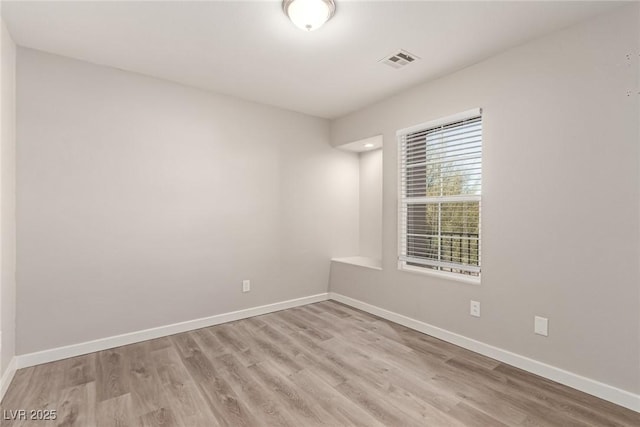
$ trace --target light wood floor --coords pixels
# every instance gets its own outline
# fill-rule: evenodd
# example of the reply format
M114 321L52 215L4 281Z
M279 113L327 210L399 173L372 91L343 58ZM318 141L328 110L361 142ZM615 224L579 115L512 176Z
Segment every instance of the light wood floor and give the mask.
M3 427L32 426L181 426L185 427L234 426L409 426L640 426L639 414L436 339L334 302L329 301L38 366L18 371L0 407L5 419L11 410L54 409L59 413L56 421L0 421Z

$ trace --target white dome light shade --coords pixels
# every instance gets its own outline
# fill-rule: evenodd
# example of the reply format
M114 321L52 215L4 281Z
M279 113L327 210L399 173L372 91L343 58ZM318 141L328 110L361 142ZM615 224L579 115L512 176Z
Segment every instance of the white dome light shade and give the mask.
M335 4L334 0L283 0L283 8L285 13L297 27L307 31L312 31L319 28L332 17L335 11Z

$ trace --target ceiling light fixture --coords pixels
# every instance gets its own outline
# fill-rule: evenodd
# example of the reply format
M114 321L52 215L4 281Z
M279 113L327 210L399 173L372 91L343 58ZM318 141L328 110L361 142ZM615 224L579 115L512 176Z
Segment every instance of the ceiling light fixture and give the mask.
M284 12L295 25L303 30L310 31L316 30L326 23L334 14L336 8L334 0L283 0L282 8Z
M370 143L366 143L365 145L364 143L364 148L373 148L374 146L374 144Z

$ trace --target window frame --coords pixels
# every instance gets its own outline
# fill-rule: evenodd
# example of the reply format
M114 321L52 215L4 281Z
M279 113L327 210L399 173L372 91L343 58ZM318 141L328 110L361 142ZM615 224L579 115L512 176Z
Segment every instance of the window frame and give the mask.
M402 137L415 133L478 117L484 120L482 108L475 108L466 111L398 130L396 134L397 139L398 167L397 177L398 181L397 211L398 215L397 222L397 245L398 269L403 271L477 285L481 284L482 270L481 248L482 244L482 175L480 195L460 196L459 199L475 199L479 202L478 223L478 266L480 270L477 277L461 273L438 270L427 267L411 265L405 260L401 259L403 252L403 237L406 238L408 223L405 216L408 210L403 210L404 205L403 200L403 171L403 160ZM484 144L484 133L481 133L481 148ZM444 200L453 196L440 196ZM481 166L484 159L481 154Z

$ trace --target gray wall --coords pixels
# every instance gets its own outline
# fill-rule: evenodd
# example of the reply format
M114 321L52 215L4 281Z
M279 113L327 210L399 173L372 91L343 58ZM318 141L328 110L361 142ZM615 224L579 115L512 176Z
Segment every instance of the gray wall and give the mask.
M382 178L383 154L381 149L372 150L359 153L360 164L359 171L359 202L360 242L358 255L379 259L381 258L382 250L382 188L383 182Z
M384 134L383 272L335 263L332 267L330 290L632 392L640 392L640 334L638 315L640 311L639 242L639 183L638 4L633 4L579 25L513 49L451 75L417 87L333 122L332 129L334 145L376 134ZM478 286L397 270L397 157L396 130L476 107L484 108L484 158L482 214L483 283ZM547 338L533 334L533 315L548 316L550 334ZM476 299L482 303L482 318L469 317L469 299Z
M0 108L0 199L1 206L0 215L0 329L2 333L0 345L1 349L0 360L0 377L4 373L11 359L15 354L16 279L16 206L15 151L16 147L15 134L15 71L16 47L3 22L1 22L1 44L0 48L1 58L1 65L0 74L2 98Z
M20 48L18 52L18 248L17 351L22 354L319 293L327 291L330 257L356 254L358 243L358 156L331 148L328 121L213 94L156 79ZM241 279L252 279L252 292L241 294Z

